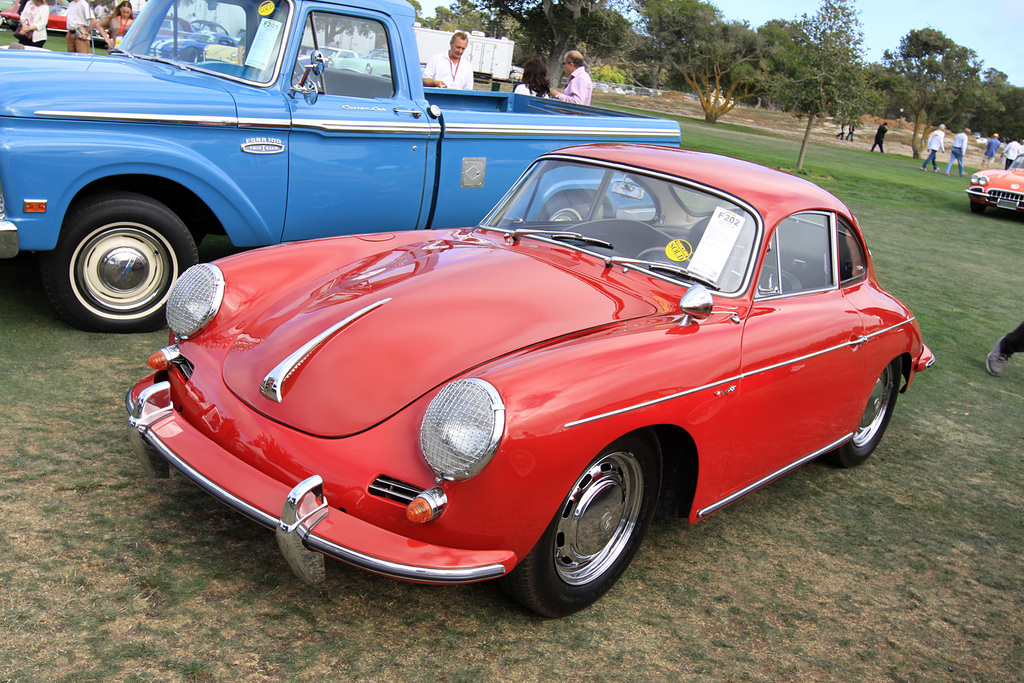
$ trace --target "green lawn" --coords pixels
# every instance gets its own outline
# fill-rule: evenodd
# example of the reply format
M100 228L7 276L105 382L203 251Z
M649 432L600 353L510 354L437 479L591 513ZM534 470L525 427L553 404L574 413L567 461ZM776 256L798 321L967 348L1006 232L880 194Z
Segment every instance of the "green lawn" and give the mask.
M631 569L611 592L593 608L563 620L542 620L517 607L492 584L438 588L400 583L329 562L327 583L313 590L291 576L270 533L236 515L178 476L157 483L142 479L125 440L124 392L144 371L145 357L166 342L166 332L126 336L81 333L56 321L47 304L31 253L0 263L0 645L0 681L280 681L284 680L463 681L1003 681L1020 680L1024 665L1024 484L1023 357L1013 360L1001 379L986 376L983 359L997 338L1020 322L1024 221L1012 216L969 213L963 179L924 172L909 158L814 144L807 157L807 176L850 204L866 233L882 283L913 309L938 360L901 398L886 437L866 466L844 471L813 463L698 524L658 518ZM799 144L735 126L681 120L684 146L742 157L785 169L794 167ZM207 242L203 254L212 255L224 245Z

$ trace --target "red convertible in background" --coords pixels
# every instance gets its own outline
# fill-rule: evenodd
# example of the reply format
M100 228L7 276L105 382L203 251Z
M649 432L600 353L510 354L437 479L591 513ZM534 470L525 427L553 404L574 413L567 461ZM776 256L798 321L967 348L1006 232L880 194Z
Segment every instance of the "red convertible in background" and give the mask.
M1020 155L1014 160L1009 169L1003 170L994 169L981 171L973 174L970 179L970 187L966 190L970 199L970 210L975 213L983 213L988 206L1016 212L1024 212L1024 155Z
M693 151L631 145L590 145L542 155L477 228L359 235L270 247L191 267L175 284L166 312L173 342L150 357L152 372L126 395L134 448L148 474L167 477L170 465L235 510L274 530L291 569L309 584L325 580L324 555L388 576L431 584L498 579L517 601L545 616L569 615L602 597L629 565L656 511L698 521L820 456L843 468L860 464L877 448L900 394L933 359L911 311L880 287L858 225L845 204L808 181L742 161Z

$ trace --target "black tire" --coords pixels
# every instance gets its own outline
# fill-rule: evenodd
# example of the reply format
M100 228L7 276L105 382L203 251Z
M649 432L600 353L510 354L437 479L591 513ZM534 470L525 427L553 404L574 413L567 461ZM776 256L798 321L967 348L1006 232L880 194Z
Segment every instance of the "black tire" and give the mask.
M979 214L984 212L987 206L983 203L971 201L969 203L971 212L974 213Z
M186 268L198 262L196 243L184 223L165 205L141 194L122 192L99 195L71 208L64 220L56 249L40 254L41 275L47 295L61 318L73 325L87 331L127 333L153 330L164 324L164 307L171 285Z
M202 56L198 48L192 47L188 47L181 51L181 61L191 63L197 63L202 60Z
M897 399L902 366L900 359L896 358L886 366L872 388L860 423L852 439L842 446L828 454L827 460L836 466L847 468L862 464L873 452L882 438L893 413Z
M636 433L620 438L607 447L585 468L535 546L515 569L499 581L504 589L521 604L546 617L563 617L589 606L610 589L628 566L640 545L653 517L661 482L661 455L654 437L646 433Z

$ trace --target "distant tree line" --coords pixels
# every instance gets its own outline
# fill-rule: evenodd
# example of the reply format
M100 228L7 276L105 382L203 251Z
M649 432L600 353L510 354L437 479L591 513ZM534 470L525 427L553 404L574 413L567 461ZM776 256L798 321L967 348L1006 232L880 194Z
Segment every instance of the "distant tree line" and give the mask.
M985 68L975 52L931 28L911 30L895 49L885 52L880 63L864 62L861 25L852 0L822 0L817 13L794 20L772 20L755 29L743 21L728 20L707 0L458 0L449 7L437 7L434 18L421 20L424 25L443 30L477 30L516 41L516 63L536 57L544 58L552 82L561 78L561 56L573 48L585 54L591 73L607 75L611 81L692 93L700 103L707 122L714 123L740 102L785 110L807 118L807 128L797 168L801 168L811 125L819 117L830 116L839 124L857 123L863 115L907 120L913 129L912 150L917 158L931 129L943 122L951 131L969 127L986 135L998 132L1004 140L1024 137L1024 89L1010 84L1002 71Z

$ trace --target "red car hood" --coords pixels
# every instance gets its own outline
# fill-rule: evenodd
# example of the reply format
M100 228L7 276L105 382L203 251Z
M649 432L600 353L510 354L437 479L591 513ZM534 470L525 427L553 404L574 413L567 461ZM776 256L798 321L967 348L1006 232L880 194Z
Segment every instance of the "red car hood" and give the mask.
M589 328L654 312L654 304L531 256L479 240L455 241L442 240L410 244L400 249L378 253L306 283L301 289L282 294L247 325L224 359L223 380L238 397L269 418L311 434L337 438L369 429L444 382L478 365L524 347ZM280 382L280 403L262 394L260 388L266 376L285 359L321 333L368 306L388 300L330 336Z

